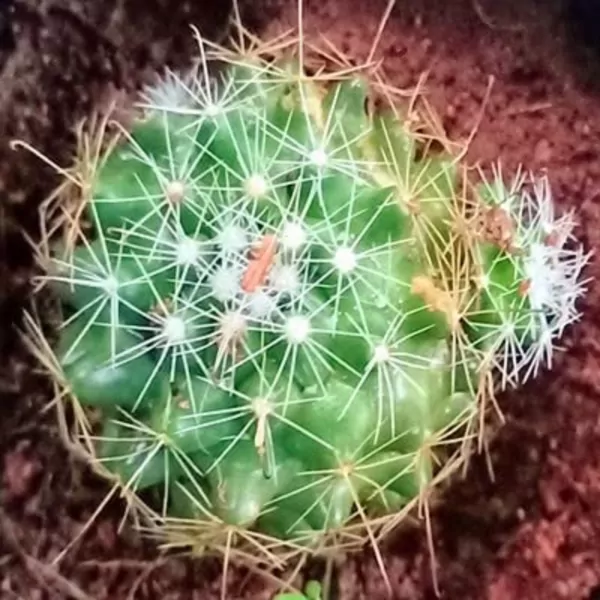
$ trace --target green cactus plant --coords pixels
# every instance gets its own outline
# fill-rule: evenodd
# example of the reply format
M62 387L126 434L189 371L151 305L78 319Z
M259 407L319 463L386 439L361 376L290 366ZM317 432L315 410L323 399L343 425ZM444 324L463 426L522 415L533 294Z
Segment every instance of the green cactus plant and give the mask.
M170 75L141 98L141 115L118 135L86 174L76 217L70 215L63 239L44 239L43 280L60 301L57 342L28 338L80 418L71 433L93 466L119 485L133 503L150 507L151 530L172 545L249 554L266 563L285 547L288 557L334 545L347 549L380 539L377 532L425 496L464 452L463 444L473 439L487 395L536 375L567 326L577 319L576 301L586 291L580 274L589 256L578 246L571 250L573 215L555 216L548 181L536 178L532 189L523 174L506 183L499 169L477 182L446 139L436 137L444 150L432 151L432 132L416 107L398 107L387 87L351 68L309 75L304 54L210 51L202 45L201 60L186 76Z

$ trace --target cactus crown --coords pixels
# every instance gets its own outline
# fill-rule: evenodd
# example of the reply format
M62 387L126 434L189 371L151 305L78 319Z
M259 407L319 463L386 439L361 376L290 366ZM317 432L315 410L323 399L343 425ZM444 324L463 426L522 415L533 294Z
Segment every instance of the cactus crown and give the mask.
M291 555L333 544L347 549L378 537L453 465L474 433L486 392L522 383L550 359L560 335L579 315L574 305L585 289L580 275L588 256L572 243L573 215L556 216L547 178L528 180L522 173L506 183L499 168L477 184L414 102L401 112L390 88L350 68L309 75L305 55L268 56L260 52L213 52L201 45L201 60L185 75L168 74L158 85L145 90L134 125L123 130L86 176L78 217L70 216L66 235L44 256L44 278L60 301L61 319L57 344L38 352L81 415L81 407L97 408L95 421L80 420L73 431L93 465L124 488L137 506L152 506L151 521L175 545L190 544L210 550L246 546L245 554L273 561L275 541ZM220 60L216 70L206 67L213 57Z

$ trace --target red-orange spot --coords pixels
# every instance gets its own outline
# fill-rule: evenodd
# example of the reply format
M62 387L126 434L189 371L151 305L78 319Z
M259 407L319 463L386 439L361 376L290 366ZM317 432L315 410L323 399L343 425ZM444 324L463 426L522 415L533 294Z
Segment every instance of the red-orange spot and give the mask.
M243 275L241 284L242 290L248 293L253 293L264 284L272 267L276 253L278 241L275 235L269 234L263 237L257 247L251 250L249 263L246 270Z
M521 281L518 288L518 292L521 297L526 297L529 292L531 288L531 281L529 280L525 280Z

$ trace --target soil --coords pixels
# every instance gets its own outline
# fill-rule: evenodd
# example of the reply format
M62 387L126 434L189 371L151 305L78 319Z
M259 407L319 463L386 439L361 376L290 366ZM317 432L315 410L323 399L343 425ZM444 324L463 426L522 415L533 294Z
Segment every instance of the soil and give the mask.
M80 0L5 0L0 9L0 536L0 599L208 599L220 597L220 566L181 558L157 559L153 550L134 536L118 534L122 513L117 502L109 504L77 545L57 563L52 562L81 529L107 492L105 486L72 460L61 445L48 404L51 392L15 333L30 294L31 252L23 233L36 236L38 203L57 183L55 173L30 153L9 148L10 139L21 138L65 165L74 150L74 126L113 88L132 91L163 65L182 66L194 46L189 23L215 39L223 31L224 1L108 0L93 3ZM427 71L426 92L452 139L466 139L483 113L469 156L484 163L500 158L507 173L523 162L529 169L548 171L558 205L578 210L581 240L592 250L600 245L600 106L597 37L598 14L589 0L571 1L568 13L560 0L523 0L498 3L491 0L399 0L377 50L393 85L409 88ZM600 594L600 319L595 311L600 288L593 280L582 307L585 317L570 333L552 371L520 391L499 398L507 422L490 447L490 457L475 459L465 479L455 479L442 506L431 514L440 597L450 599L592 599ZM306 34L322 34L357 60L367 56L386 2L382 0L304 0ZM425 527L397 537L386 549L385 563L397 599L435 598ZM339 568L339 597L344 600L386 598L386 592L375 558L367 551ZM243 6L245 22L252 30L275 29L295 23L295 1L250 0ZM227 598L268 598L274 591L259 579L237 571L231 574ZM597 279L600 264L594 259L587 274Z

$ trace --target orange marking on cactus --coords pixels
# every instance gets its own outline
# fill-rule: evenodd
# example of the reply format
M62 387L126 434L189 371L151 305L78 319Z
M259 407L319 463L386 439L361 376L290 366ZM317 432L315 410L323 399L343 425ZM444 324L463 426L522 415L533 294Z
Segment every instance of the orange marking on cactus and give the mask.
M529 280L525 280L521 281L518 288L518 292L521 297L526 297L529 292L531 288L531 281Z
M244 291L248 293L253 293L264 284L272 267L277 249L278 241L276 235L268 234L263 237L257 247L253 248L250 253L250 258L248 266L242 278L241 286Z

